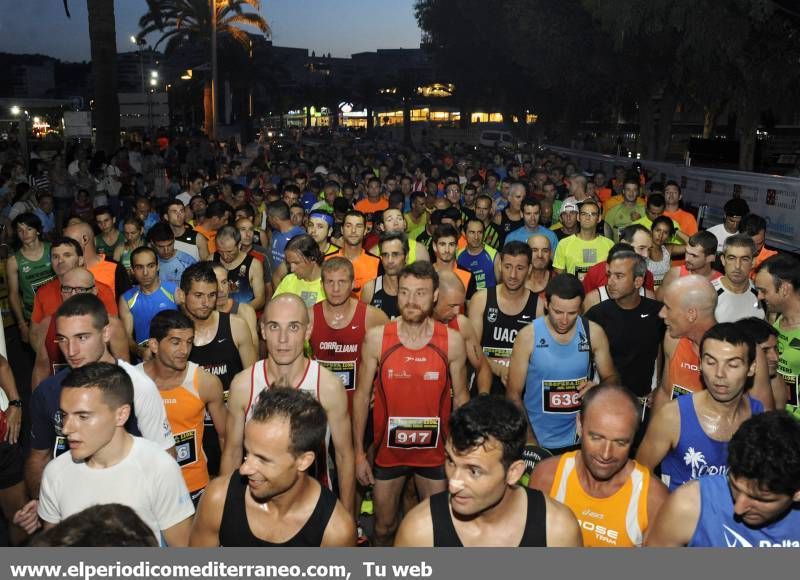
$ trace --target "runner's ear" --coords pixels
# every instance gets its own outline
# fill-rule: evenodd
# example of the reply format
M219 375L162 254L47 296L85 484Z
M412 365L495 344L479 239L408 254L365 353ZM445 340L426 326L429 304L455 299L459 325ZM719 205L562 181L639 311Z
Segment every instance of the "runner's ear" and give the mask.
M295 464L299 472L300 471L307 471L314 463L316 458L316 454L312 451L307 451L297 456L295 460Z

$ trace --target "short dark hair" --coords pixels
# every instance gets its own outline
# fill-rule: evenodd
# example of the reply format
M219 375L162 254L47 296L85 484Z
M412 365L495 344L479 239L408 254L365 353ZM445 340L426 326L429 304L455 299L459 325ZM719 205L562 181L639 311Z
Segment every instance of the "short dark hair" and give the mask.
M651 231L641 224L630 224L622 229L620 236L620 241L624 241L628 243L628 244L632 244L633 239L634 235L638 232L643 232L649 236L651 235ZM674 230L674 224L673 227Z
M29 544L32 547L157 547L158 543L152 531L130 506L115 503L109 504L94 505L64 519L51 529L34 537Z
M646 261L643 257L632 250L629 245L618 250L612 254L610 250L607 260L608 265L613 261L620 260L633 260L633 272L634 278L644 278L646 275L648 270Z
M501 262L504 257L508 256L510 257L523 256L527 257L529 265L532 261L532 250L527 243L519 241L512 241L505 244L500 251L500 256Z
M202 261L191 265L185 269L181 276L180 283L180 289L185 293L190 292L193 282L204 282L217 285L217 278L211 263L207 261Z
M175 240L175 236L171 227L166 222L159 222L152 226L147 235L149 243L166 242Z
M21 224L36 230L39 235L41 235L43 231L43 226L40 218L35 214L31 212L23 212L15 217L12 222L12 226L15 230Z
M107 214L113 219L116 219L116 217L111 209L108 205L99 206L93 209L93 217L97 218L102 215Z
M745 200L740 198L733 198L726 202L723 207L723 211L726 216L739 216L743 217L750 213L749 206Z
M216 200L210 203L209 203L205 213L206 218L210 218L215 217L220 218L224 217L226 213L233 213L231 206L227 202L220 200Z
M548 283L545 290L545 296L549 302L555 296L565 300L570 300L580 296L582 301L585 296L585 291L581 282L576 276L568 273L562 273L552 278Z
M289 206L282 200L278 200L267 203L267 215L276 219L283 220L290 220L290 215Z
M54 239L51 243L50 252L52 258L52 250L57 247L62 246L68 245L72 247L76 254L81 257L84 255L81 245L75 240L66 236L62 236Z
M165 338L171 330L181 330L190 329L194 330L194 322L180 310L164 310L157 313L150 322L150 338L156 339L159 342Z
M541 201L537 198L531 198L527 197L523 199L521 205L521 209L528 207L541 207Z
M654 219L651 228L651 232L655 227L657 225L664 224L668 226L670 233L670 235L674 235L675 231L675 225L672 219L666 216L662 215Z
M718 242L716 236L712 233L706 230L704 230L696 233L691 236L688 241L688 245L695 247L702 247L705 256L714 256L716 253Z
M366 217L365 213L355 209L348 209L344 216L343 221L349 217L354 216L360 218L366 226L367 221L367 217Z
M81 293L72 296L62 303L55 313L55 318L68 318L87 315L91 316L94 329L101 330L109 324L109 320L108 313L104 304L96 295L88 293Z
M800 260L786 253L782 252L768 258L759 266L758 271L765 270L772 278L777 289L783 281L791 284L796 293L800 288Z
M322 265L324 258L323 254L313 237L308 234L299 234L291 238L285 247L284 253L291 251L296 252L303 256L307 260Z
M219 229L217 233L216 240L222 239L226 239L225 238L234 240L237 248L241 241L241 235L238 229L231 225L225 225Z
M235 208L234 214L240 212L244 212L248 218L253 219L255 218L255 211L251 205L247 203L243 203Z
M731 322L718 323L711 327L703 336L700 343L700 356L703 356L706 341L710 339L728 343L735 346L743 345L747 347L748 358L747 363L749 364L755 361L756 353L756 341L742 326Z
M784 411L772 411L753 416L741 425L728 444L728 466L730 475L756 481L759 487L781 495L794 495L800 488L800 423Z
M67 374L62 383L62 389L69 388L96 388L100 389L105 403L112 409L116 409L123 405L130 405L132 410L134 392L132 380L126 371L116 364L104 362L94 362L72 370Z
M253 408L253 413L250 421L264 423L273 418L288 419L290 426L290 442L289 451L295 456L308 452L319 453L323 446L327 428L327 419L325 411L319 402L311 395L298 389L282 387L272 387L261 391Z
M154 249L149 246L140 246L131 251L130 257L131 267L133 267L133 262L135 258L144 253L151 253L155 261L158 262L158 258L157 254Z
M652 193L647 199L646 203L647 207L665 207L666 203L664 195L660 193Z
M680 185L677 181L673 180L667 180L664 185L664 189L665 189L670 186L676 187L679 193L679 196L682 192L682 189Z
M727 252L730 247L740 247L747 248L750 252L752 257L755 258L756 254L756 248L755 243L749 235L741 233L738 233L727 237L723 244L723 257Z
M775 327L764 319L752 316L735 321L743 330L747 334L752 337L756 344L763 343L772 336L779 337L779 332Z
M507 399L496 395L474 397L451 414L449 428L449 441L456 451L464 453L488 443L492 438L502 445L502 454L501 461L506 471L516 460L521 460L526 441L527 419L519 407Z
M381 232L379 238L378 247L381 249L384 243L396 240L401 242L402 244L404 254L407 256L410 250L409 240L407 234L404 232Z
M458 242L459 238L459 233L457 229L453 225L449 224L440 224L434 231L432 236L432 240L435 245L439 240L443 238L452 237Z
M429 261L417 261L413 263L405 266L399 275L398 279L400 280L406 277L413 277L419 279L430 279L432 282L434 291L438 288L439 282L439 278L438 274Z
M766 232L767 224L766 219L757 214L750 213L742 219L739 227L739 231L748 235L749 236L753 236L763 231Z

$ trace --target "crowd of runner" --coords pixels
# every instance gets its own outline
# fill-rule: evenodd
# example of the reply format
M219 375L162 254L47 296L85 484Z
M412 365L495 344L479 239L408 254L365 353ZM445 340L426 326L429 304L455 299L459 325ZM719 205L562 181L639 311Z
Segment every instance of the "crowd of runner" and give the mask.
M200 137L127 144L111 157L77 144L49 157L34 149L27 160L8 144L0 148L0 252L4 254L5 284L0 288L8 357L0 357L0 386L7 400L0 418L0 498L6 542L12 545L317 546L800 546L800 262L794 255L766 248L767 222L738 197L725 202L723 223L705 230L682 202L681 186L638 165L584 173L573 161L545 150L509 151L432 143L417 151L393 143L353 139L314 144L299 136L288 142L255 142L242 149Z

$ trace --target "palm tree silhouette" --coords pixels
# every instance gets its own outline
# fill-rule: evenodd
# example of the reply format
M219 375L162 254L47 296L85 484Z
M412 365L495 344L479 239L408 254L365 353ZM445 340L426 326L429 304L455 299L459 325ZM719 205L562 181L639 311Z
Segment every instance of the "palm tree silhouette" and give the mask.
M702 451L696 451L693 447L689 447L684 456L684 461L686 464L691 466L692 475L691 476L693 480L698 478L697 472L701 465L708 465Z

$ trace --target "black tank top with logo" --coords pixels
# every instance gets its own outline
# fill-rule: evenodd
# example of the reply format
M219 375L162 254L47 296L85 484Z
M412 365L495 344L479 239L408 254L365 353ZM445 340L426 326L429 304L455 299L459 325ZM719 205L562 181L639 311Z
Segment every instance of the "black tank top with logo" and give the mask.
M448 490L430 496L430 507L433 531L433 547L464 547L454 526L449 506L449 500L450 496ZM546 504L542 492L533 489L523 488L527 495L527 515L522 538L519 544L520 547L547 547L546 524Z
M193 346L189 360L198 364L208 372L218 377L222 383L226 396L232 380L235 375L243 370L241 359L233 338L230 321L230 314L219 312L218 326L216 335L208 344L201 346Z
M505 242L505 238L513 231L524 225L524 220L522 217L517 220L513 220L508 217L506 210L501 211L501 223L498 225L495 224L502 238L502 246Z
M530 292L527 302L521 311L514 315L508 315L500 309L497 299L497 287L487 288L486 306L483 317L483 328L480 343L485 356L505 366L509 366L512 351L518 332L535 319L538 301L537 293ZM492 393L503 394L505 389L500 378L493 374Z
M337 498L330 490L320 485L320 495L313 512L301 529L292 538L282 543L269 542L256 537L249 526L245 504L245 495L247 491L247 478L242 476L237 471L232 474L230 478L219 529L219 542L221 546L232 547L320 547L322 542L325 530L336 506Z
M399 317L400 313L397 301L397 296L387 294L383 285L383 276L379 276L375 281L375 285L373 294L370 305L382 310L389 318L391 320Z

